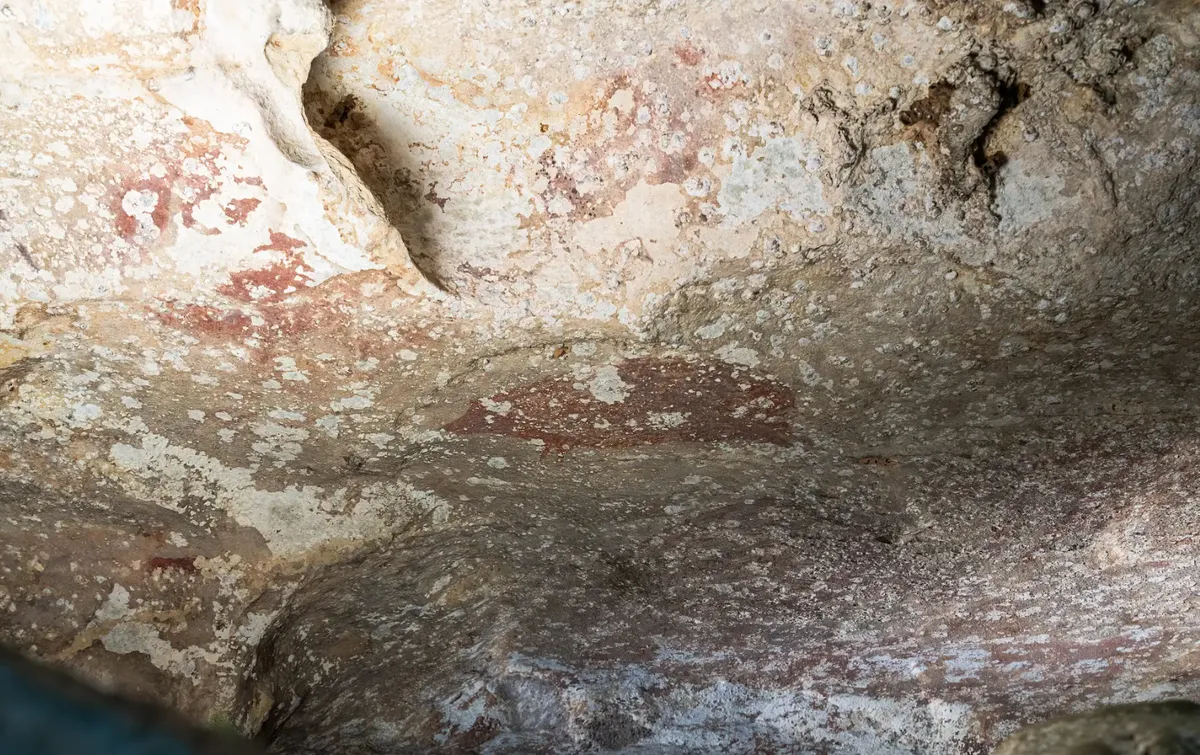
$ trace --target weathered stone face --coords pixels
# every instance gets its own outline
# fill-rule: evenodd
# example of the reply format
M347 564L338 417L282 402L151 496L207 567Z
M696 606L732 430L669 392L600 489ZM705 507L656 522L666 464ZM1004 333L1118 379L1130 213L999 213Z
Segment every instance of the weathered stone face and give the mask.
M1098 703L1197 695L1199 265L1200 7L1189 0L918 2L499 2L495 0L118 2L32 0L0 6L0 512L0 638L131 695L169 703L197 719L232 718L282 753L455 752L983 753L1023 723Z

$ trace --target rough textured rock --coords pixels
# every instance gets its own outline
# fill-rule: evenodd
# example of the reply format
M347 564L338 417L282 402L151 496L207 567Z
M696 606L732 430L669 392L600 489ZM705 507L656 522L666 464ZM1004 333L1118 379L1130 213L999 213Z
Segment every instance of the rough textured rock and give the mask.
M455 752L985 752L1023 723L1097 704L1200 694L1196 578L1200 519L1197 420L1200 85L1200 8L1191 0L690 2L633 0L575 3L444 0L238 3L27 0L1 6L0 171L0 638L124 692L171 703L195 719L232 718L282 753Z
M1194 750L1200 740L1200 734L1195 725L1200 708L1192 701L1168 700L1108 707L1089 713L1067 717L1024 729L1008 739L997 750L997 755L1021 755L1027 753L1092 753L1096 755L1119 755L1123 753L1142 752L1166 755Z

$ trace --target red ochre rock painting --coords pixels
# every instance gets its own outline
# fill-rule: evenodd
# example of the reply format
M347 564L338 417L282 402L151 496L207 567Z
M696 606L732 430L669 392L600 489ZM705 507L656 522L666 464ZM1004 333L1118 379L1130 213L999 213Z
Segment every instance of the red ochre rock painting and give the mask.
M544 441L544 453L563 452L573 447L619 448L675 442L742 441L789 445L791 433L791 414L796 402L792 390L781 382L751 375L747 370L731 365L673 358L636 358L615 365L625 396L609 403L594 396L586 378L562 375L531 383L473 402L462 416L444 427L447 431L461 435L494 434Z
M269 243L255 248L255 252L271 250L281 252L284 257L282 261L260 268L238 271L230 275L231 283L218 289L221 293L243 302L255 302L272 303L280 301L306 285L312 269L305 264L302 256L295 251L306 246L305 242L291 237L284 233L271 230Z

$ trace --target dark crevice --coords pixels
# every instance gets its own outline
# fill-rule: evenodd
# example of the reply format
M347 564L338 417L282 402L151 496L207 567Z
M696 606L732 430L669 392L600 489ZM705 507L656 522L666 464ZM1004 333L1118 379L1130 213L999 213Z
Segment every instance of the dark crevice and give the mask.
M973 163L984 181L988 194L988 205L991 209L995 204L999 171L1008 161L1007 155L1001 150L994 150L989 148L993 136L1001 121L1029 97L1029 87L1014 77L1006 82L998 82L997 89L1000 99L996 112L985 126L972 144L971 151Z
M278 703L272 706L255 739L260 744L267 748L292 717L304 706L304 697L298 697L286 705Z
M362 104L354 94L347 94L338 101L326 118L324 122L324 128L327 130L332 130L346 123L352 112Z
M416 164L407 162L404 154L387 145L404 142L404 138L386 139L358 95L335 88L326 91L319 84L316 72L331 51L327 50L313 60L308 78L301 86L302 105L313 130L340 152L352 165L365 186L378 202L388 223L400 232L411 262L427 281L443 291L454 290L444 270L439 269L436 258L435 242L430 231L431 216L421 200L427 190L427 180ZM343 0L326 0L326 4L338 19L339 10L346 4Z
M22 259L34 269L40 271L40 268L32 256L27 246L21 242L17 242L15 246Z
M1107 108L1114 108L1117 104L1117 96L1115 91L1112 87L1099 82L1085 84Z

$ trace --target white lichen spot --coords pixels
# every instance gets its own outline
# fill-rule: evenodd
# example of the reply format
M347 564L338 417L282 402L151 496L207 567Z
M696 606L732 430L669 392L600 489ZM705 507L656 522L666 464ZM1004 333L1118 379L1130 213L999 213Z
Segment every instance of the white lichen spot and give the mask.
M732 60L726 60L720 62L715 68L706 67L705 72L709 87L715 90L730 89L736 86L749 84L751 80L749 75L745 73L740 62Z
M309 438L309 431L299 428L286 427L273 423L254 423L250 428L253 433L264 440L252 443L252 449L258 453L268 455L281 461L291 461L298 457L302 450L301 442Z
M622 380L616 367L607 365L597 369L594 378L587 383L588 390L595 399L607 404L612 404L622 402L628 397L628 390L630 386Z
M475 486L482 486L494 488L502 488L510 486L512 484L505 480L493 477L485 477L471 476L466 478L466 482L470 485Z
M365 436L366 440L382 450L386 449L389 443L396 438L395 436L387 433L373 433Z
M205 419L205 412L201 410L197 410L193 409L187 411L187 416L192 420L199 422L203 422Z
M717 350L717 356L724 361L749 367L756 367L761 362L758 353L753 349L746 347L740 347L735 344L729 344Z
M442 591L451 583L453 579L452 575L444 575L435 581L431 588L427 591L426 596L431 597Z
M139 236L156 237L160 231L154 223L153 214L158 206L160 199L159 195L152 191L146 191L130 190L123 196L121 206L123 211L129 216L134 219L137 225L135 233Z
M75 406L72 416L73 421L78 424L85 425L100 417L102 413L101 408L95 404L88 403Z
M1018 232L1061 213L1064 204L1073 203L1075 198L1066 198L1061 195L1066 184L1061 177L1047 169L1044 165L1031 165L1029 161L1013 159L1007 162L999 169L995 209L1001 218L1000 231L1004 233Z
M832 209L823 196L823 185L812 167L820 164L820 152L812 141L802 137L789 138L779 137L767 139L765 143L748 155L735 153L730 174L722 184L718 197L720 211L726 214L726 224L742 224L751 222L768 210L778 208L798 220L813 214L828 215Z
M280 409L274 409L267 414L271 418L280 420L301 421L306 421L306 415L296 412Z
M291 556L304 554L322 543L365 541L383 537L393 525L402 526L420 513L430 515L435 522L446 520L450 507L441 499L402 483L380 482L363 489L357 496L347 488L328 489L313 485L289 485L281 490L258 489L250 468L230 467L194 449L172 445L164 436L145 434L140 446L116 443L108 454L116 469L122 470L119 482L128 493L177 511L199 494L207 497L209 505L227 512L241 525L258 529L275 555ZM262 425L256 428L270 436L299 439L301 430Z
M497 402L489 398L484 398L479 400L482 407L489 412L501 416L507 416L512 408L511 402L505 401L501 402Z
M542 134L536 134L529 139L527 151L531 158L536 160L553 145L553 141L547 136Z
M698 198L708 196L712 190L712 180L706 176L694 176L685 180L682 186L685 192L690 196Z
M242 625L238 627L236 634L237 639L247 647L256 648L278 614L278 612L248 612Z
M326 434L329 438L337 438L339 434L340 419L335 415L326 415L316 420L315 425Z
M632 89L624 88L626 89L620 89L613 93L608 102L608 106L622 113L627 113L632 110L634 103L634 93Z
M647 415L646 420L646 424L653 429L660 430L666 430L678 428L686 423L690 413L672 412L654 412Z
M94 619L98 622L107 622L122 618L129 613L129 603L130 595L127 589L121 585L115 583L106 601L94 612Z
M695 335L700 338L706 340L712 340L720 337L724 334L731 319L726 315L722 315L717 321L700 327L695 330Z
M488 466L497 469L504 469L509 467L508 461L503 457L490 457L487 462Z
M339 412L344 411L370 408L373 404L373 400L370 396L362 395L355 395L336 400L330 403L330 408Z
M298 382L308 382L308 376L301 370L297 366L294 358L285 356L275 357L275 370L282 373L282 380Z
M196 670L196 659L194 655L202 656L203 652L196 648L177 650L166 640L161 637L157 628L150 624L139 622L131 622L118 625L109 631L100 641L106 650L119 654L142 653L148 656L152 664L157 668L189 679L197 685L200 680Z

